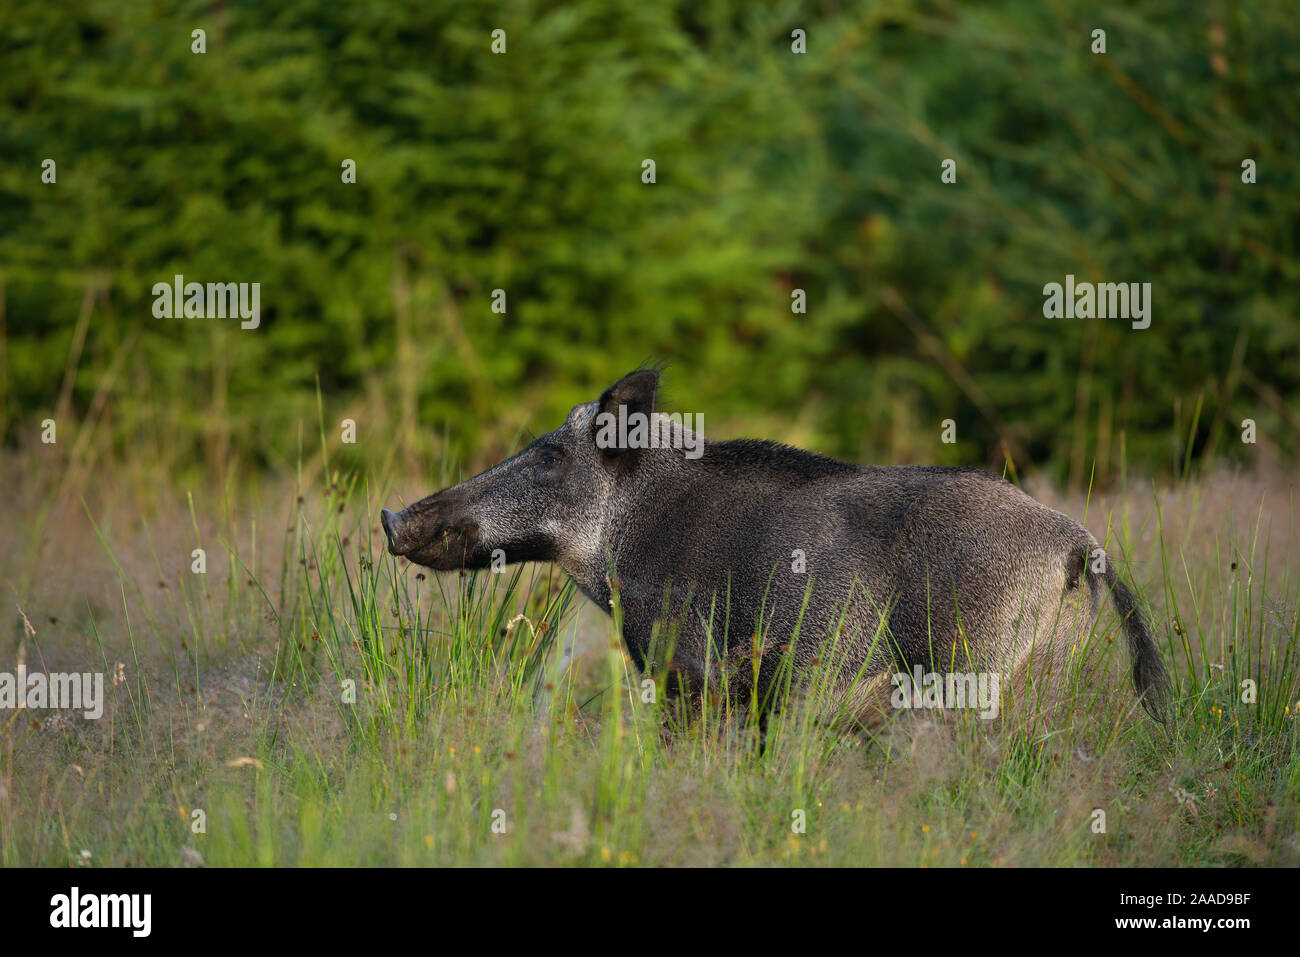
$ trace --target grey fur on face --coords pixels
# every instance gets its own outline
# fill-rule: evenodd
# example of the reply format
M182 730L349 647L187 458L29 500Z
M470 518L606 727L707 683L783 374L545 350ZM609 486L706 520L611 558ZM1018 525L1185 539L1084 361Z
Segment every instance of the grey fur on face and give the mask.
M640 413L656 423L657 371L638 370L613 383L598 400L574 407L561 427L490 470L396 512L380 513L391 553L436 570L488 568L498 548L508 562L549 561L559 563L588 597L608 613L616 586L623 609L623 639L638 668L671 667L679 689L695 694L723 668L740 661L727 693L768 702L784 661L803 674L830 650L837 657L837 714L872 724L888 709L889 675L918 666L940 670L979 669L1024 677L1036 668L1049 673L1088 640L1106 597L1113 601L1128 640L1136 688L1148 712L1160 716L1169 680L1137 603L1091 535L1076 522L987 471L965 468L857 466L765 440L706 441L664 421L665 434L679 429L676 442L654 447L606 447L596 439L601 414ZM672 634L672 648L651 646L665 633Z

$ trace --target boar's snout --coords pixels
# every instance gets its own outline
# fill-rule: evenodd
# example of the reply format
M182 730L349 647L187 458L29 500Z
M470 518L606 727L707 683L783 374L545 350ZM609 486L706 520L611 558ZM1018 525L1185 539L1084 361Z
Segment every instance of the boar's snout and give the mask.
M398 546L400 539L400 525L403 521L396 512L391 512L385 508L380 509L380 523L383 527L383 536L389 540L389 555L399 555L403 553Z
M380 519L386 536L389 553L437 570L449 570L460 567L473 567L478 558L479 532L477 524L467 520L461 509L442 494L424 500L398 512L382 509Z
M402 513L395 513L385 508L381 512L381 522L387 541L388 549L391 554L397 556L403 555L414 547L414 543L410 541L410 537Z

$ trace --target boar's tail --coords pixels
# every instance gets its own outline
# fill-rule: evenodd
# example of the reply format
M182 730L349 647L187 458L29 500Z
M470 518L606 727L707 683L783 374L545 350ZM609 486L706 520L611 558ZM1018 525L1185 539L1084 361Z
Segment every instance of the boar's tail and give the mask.
M1132 677L1136 691L1145 710L1156 720L1164 722L1169 699L1170 680L1147 622L1139 608L1134 594L1116 574L1109 560L1103 573L1088 572L1088 576L1095 589L1098 579L1102 579L1113 600L1127 639L1132 666Z

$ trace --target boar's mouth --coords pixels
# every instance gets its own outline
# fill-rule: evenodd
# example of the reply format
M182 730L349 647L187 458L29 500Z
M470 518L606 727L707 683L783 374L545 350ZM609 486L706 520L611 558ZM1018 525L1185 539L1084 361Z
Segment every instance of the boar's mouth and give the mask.
M401 556L416 564L436 570L452 570L471 566L477 547L477 527L463 528L446 527L434 536L432 540L425 544L419 545L405 552Z

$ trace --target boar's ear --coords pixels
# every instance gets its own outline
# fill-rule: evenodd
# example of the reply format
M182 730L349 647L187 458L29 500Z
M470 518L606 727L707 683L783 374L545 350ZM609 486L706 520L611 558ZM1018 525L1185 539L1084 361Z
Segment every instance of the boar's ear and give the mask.
M629 415L633 412L640 412L648 416L653 412L655 399L659 380L659 373L652 369L634 371L625 376L612 385L601 395L598 412L611 412L617 415L619 405L626 406Z
M599 400L596 417L593 422L593 434L598 446L608 456L618 455L628 451L607 440L616 433L616 424L620 417L620 406L625 407L628 421L636 413L641 413L648 420L653 412L660 374L654 369L636 371L625 376L606 389ZM602 429L606 435L602 440Z

